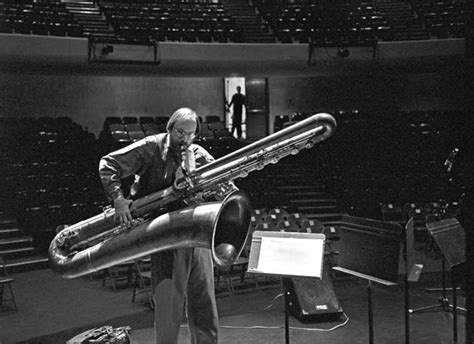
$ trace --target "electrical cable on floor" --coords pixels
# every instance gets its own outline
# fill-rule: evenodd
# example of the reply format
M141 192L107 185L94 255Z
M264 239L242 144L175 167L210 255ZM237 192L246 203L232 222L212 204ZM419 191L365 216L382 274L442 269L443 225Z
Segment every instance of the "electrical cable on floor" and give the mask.
M327 329L317 328L298 327L292 326L287 327L292 330L310 331L325 332L330 332L335 330L346 325L348 323L349 319L345 312L343 312L344 317L346 318L344 322L333 327ZM282 329L285 327L283 326L269 326L258 325L254 326L219 326L219 328L232 329Z
M296 330L309 331L330 332L335 330L346 325L349 321L349 318L344 311L343 314L345 318L344 322L333 327L326 329L318 328L314 328L298 327L290 326L289 329ZM285 326L265 326L261 325L249 326L235 326L223 325L218 328L233 329L281 329ZM271 304L265 307L264 310L271 309L274 305L276 300L284 295L284 293L280 293L273 298ZM186 327L189 325L184 324L180 327Z
M264 310L268 310L268 309L272 308L276 300L280 297L284 296L284 293L281 293L277 295L272 299L272 303L264 308Z

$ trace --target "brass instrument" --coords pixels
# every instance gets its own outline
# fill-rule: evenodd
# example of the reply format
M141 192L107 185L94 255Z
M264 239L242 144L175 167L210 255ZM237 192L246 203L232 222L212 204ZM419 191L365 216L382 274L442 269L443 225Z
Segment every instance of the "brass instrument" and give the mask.
M49 258L52 268L66 278L75 278L160 251L188 247L201 247L210 248L216 267L225 269L231 265L242 251L249 232L251 208L250 201L243 191L232 191L231 182L238 178L246 178L251 171L263 169L267 164L276 164L280 159L289 155L296 155L304 148L308 149L332 135L336 127L335 119L330 114L320 113L301 121L194 170L176 179L172 186L136 200L130 206L134 222L132 227L119 226L114 220L115 209L109 208L100 214L65 228L56 235L49 247ZM191 205L183 209L169 212L165 208L172 203L180 200ZM210 197L224 198L223 202L210 202L198 204Z

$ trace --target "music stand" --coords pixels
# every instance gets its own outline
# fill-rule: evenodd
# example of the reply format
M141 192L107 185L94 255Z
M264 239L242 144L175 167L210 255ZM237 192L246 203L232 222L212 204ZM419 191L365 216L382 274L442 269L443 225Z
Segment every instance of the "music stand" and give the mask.
M467 309L457 306L457 291L455 275L453 270L465 262L466 258L465 253L465 234L464 230L456 218L451 218L429 223L426 225L429 232L437 244L443 256L442 261L442 282L443 292L440 305L444 311L451 309L453 313L453 339L456 344L457 341L457 310L467 311L465 310ZM452 292L453 304L450 304L446 295L445 276L445 263L449 264L452 284ZM436 307L432 306L430 307L426 307L420 310Z
M369 344L374 344L372 287L374 282L387 286L393 286L397 285L401 238L401 228L399 224L382 222L370 219L347 216L343 216L341 220L340 229L340 240L334 243L335 248L340 254L336 257L337 265L333 269L365 280L369 283L367 287L368 295Z
M450 309L454 306L449 303L449 299L448 299L446 291L453 288L446 288L446 279L445 275L446 271L446 259L442 251L441 268L441 274L442 272L441 281L441 288L427 288L424 290L428 292L441 291L442 295L439 300L439 303L437 304L421 307L414 309L409 309L409 313L412 314L420 312L437 308L441 308L446 311ZM408 234L413 229L409 227L410 221L408 221L406 229ZM407 270L409 266L415 267L415 264L410 264L408 258L407 265ZM408 246L410 241L407 236ZM432 226L431 222L429 226ZM427 231L431 234L429 230ZM428 223L426 226L428 227Z
M402 239L403 243L403 257L405 264L404 283L405 319L405 343L409 344L410 339L409 338L410 333L409 324L409 314L413 312L410 308L409 293L409 282L414 282L418 281L422 271L424 265L415 263L415 246L414 223L414 219L412 216L407 222L405 226L405 231L404 235Z
M254 231L252 238L247 272L251 273L283 277L305 277L322 278L325 234L315 233ZM285 343L289 344L289 291L286 283L283 283L285 288L285 297L284 301L285 307Z

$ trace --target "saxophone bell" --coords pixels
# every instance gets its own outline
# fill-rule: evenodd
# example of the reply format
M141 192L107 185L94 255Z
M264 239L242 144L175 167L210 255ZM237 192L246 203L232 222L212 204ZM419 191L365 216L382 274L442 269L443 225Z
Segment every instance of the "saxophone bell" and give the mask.
M113 266L131 260L140 259L151 254L166 250L194 247L203 247L211 250L214 264L218 269L227 269L240 254L249 235L251 211L250 199L243 191L235 191L226 197L223 202L211 202L193 206L163 214L155 218L144 221L134 228L120 231L118 235L111 236L101 242L77 251L61 245L60 237L65 235L73 228L66 228L57 235L50 245L49 251L51 267L65 278L75 278Z

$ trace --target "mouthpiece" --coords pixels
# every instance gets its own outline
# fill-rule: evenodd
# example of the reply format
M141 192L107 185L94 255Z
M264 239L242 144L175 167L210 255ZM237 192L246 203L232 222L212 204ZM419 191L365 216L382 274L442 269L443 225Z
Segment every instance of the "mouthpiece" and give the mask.
M182 159L182 169L188 173L188 174L192 172L196 169L196 165L194 153L188 148L190 147L186 148L184 146L180 146L182 147L181 151Z

